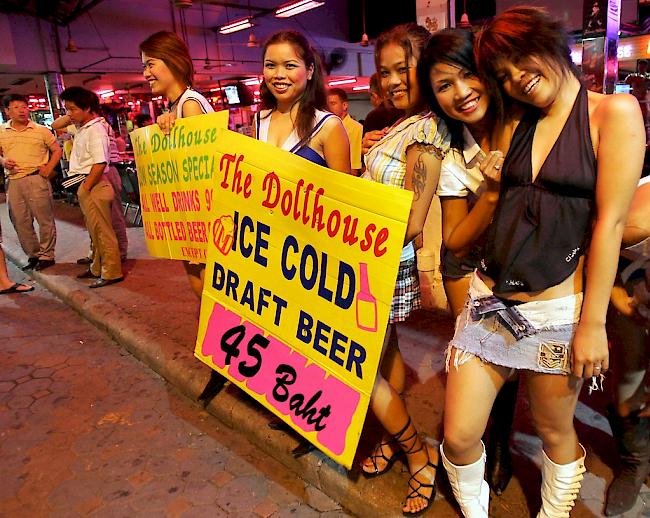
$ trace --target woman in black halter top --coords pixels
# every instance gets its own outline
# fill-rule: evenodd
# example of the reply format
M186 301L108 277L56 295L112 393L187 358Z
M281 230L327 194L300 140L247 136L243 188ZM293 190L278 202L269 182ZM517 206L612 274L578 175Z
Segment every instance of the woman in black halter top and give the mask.
M483 478L485 454L481 439L495 396L513 369L524 371L533 421L543 443L542 506L538 516L569 516L583 479L585 450L578 442L572 421L583 377L595 380L609 367L605 318L615 274L626 214L642 168L645 140L643 121L637 101L630 95L607 96L585 91L577 78L562 26L540 9L523 7L507 10L486 25L477 42L478 63L485 76L496 79L501 94L529 106L527 113L515 124L502 172L500 196L480 268L472 279L466 309L459 317L449 353L450 363L445 412L445 438L441 455L455 495L465 516L487 517L489 496ZM589 256L589 270L583 269L585 253Z

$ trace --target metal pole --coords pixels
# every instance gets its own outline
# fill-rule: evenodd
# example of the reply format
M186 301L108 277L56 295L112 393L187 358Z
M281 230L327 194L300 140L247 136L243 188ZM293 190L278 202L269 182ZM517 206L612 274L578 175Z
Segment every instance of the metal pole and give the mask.
M613 93L618 79L618 58L617 54L619 37L621 0L584 0L583 9L583 43L582 66L583 77L588 78L590 82L590 89L605 93Z
M617 55L619 39L621 0L608 0L607 11L607 23L605 53L605 70L604 87L605 93L609 94L614 93L615 85L618 80L618 55Z
M65 88L63 77L60 73L50 72L43 75L44 82L51 115L55 120L62 112L63 106L60 97L60 95Z

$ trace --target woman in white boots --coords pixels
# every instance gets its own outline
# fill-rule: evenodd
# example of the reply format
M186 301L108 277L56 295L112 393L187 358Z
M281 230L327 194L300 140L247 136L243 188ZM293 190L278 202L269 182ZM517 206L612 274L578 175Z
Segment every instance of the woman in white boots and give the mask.
M485 455L482 437L494 398L514 368L524 371L533 422L543 443L542 504L539 517L568 517L583 479L585 450L578 442L572 420L583 378L595 380L609 367L605 318L616 269L626 214L642 168L645 139L643 121L637 101L630 95L606 96L584 90L576 75L562 26L540 9L523 7L507 10L486 25L477 42L478 65L484 77L495 79L506 104L510 98L530 107L512 127L511 145L502 167L501 192L480 267L472 278L466 305L457 322L455 335L450 345L442 459L456 498L465 517L487 517L490 491L484 479ZM583 263L588 251L589 268Z

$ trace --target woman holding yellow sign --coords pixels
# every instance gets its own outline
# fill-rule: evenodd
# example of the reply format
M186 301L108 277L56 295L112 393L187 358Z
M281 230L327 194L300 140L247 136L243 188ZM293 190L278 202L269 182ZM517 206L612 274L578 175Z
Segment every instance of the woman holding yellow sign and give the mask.
M295 154L325 167L350 174L350 147L346 132L340 119L331 113L326 112L327 100L320 61L303 34L295 31L281 31L272 35L265 44L263 51L264 80L260 88L260 92L263 110L255 115L255 138Z
M260 87L262 110L255 115L254 138L283 149L324 167L350 174L350 148L347 134L340 119L326 110L327 100L322 70L318 54L312 49L304 35L296 31L285 30L271 35L264 45L262 53L264 80ZM294 456L298 457L314 449L312 444L303 439L293 451ZM269 425L275 429L284 429L283 422L276 420Z
M174 32L160 31L150 36L139 45L143 64L143 74L154 94L163 96L169 100L168 112L158 117L157 122L164 134L169 134L176 118L182 118L205 114L214 111L206 98L192 88L194 71L191 57L187 46ZM188 261L182 261L193 291L200 300L202 295L205 264ZM224 386L225 378L213 370L209 381L198 399L207 405Z
M396 107L405 111L406 115L392 126L381 140L371 147L365 157L367 168L365 177L374 181L410 190L414 193L407 229L406 244L402 253L381 362L371 399L372 410L385 429L384 438L361 468L368 478L388 472L398 454L405 453L411 475L403 513L408 516L419 516L429 507L435 496L434 483L439 453L421 441L400 395L404 387L405 369L397 344L395 324L405 321L412 312L420 307L420 292L412 241L422 230L438 182L442 160L450 145L447 129L427 108L426 101L419 91L416 69L418 59L430 37L428 30L414 24L406 24L395 27L379 36L375 48L375 61L383 89Z
M143 74L154 94L163 96L170 101L168 108L169 112L160 116L157 121L163 133L168 134L176 118L182 118L209 113L214 111L206 98L192 88L194 71L192 61L187 46L177 35L171 32L161 31L150 36L140 44L143 66ZM204 264L183 261L184 265L191 287L200 300L203 286Z

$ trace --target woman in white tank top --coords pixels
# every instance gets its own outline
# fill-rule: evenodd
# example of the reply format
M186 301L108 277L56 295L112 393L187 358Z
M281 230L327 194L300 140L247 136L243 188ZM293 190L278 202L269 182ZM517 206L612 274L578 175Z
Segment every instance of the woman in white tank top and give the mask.
M163 132L168 134L175 119L204 114L214 111L207 99L199 93L192 89L194 72L191 58L187 46L175 33L162 31L152 35L140 44L143 66L143 75L150 85L153 94L163 96L169 100L169 112L160 116L157 121ZM187 261L183 261L191 287L196 295L200 300L202 290L205 265Z
M316 163L347 174L351 173L350 162L350 148L347 134L340 119L326 110L326 96L322 71L318 57L302 33L285 30L273 34L264 45L262 56L264 80L260 88L263 109L255 115L254 137Z
M154 94L166 97L169 101L169 112L158 117L157 122L164 134L168 134L176 118L182 118L205 114L214 111L207 99L193 89L193 66L187 45L174 33L162 31L152 35L140 44L143 66L143 74ZM205 269L205 264L183 261L190 284L196 296L201 299ZM212 370L210 379L198 399L206 405L218 394L225 383L225 378L216 371Z

